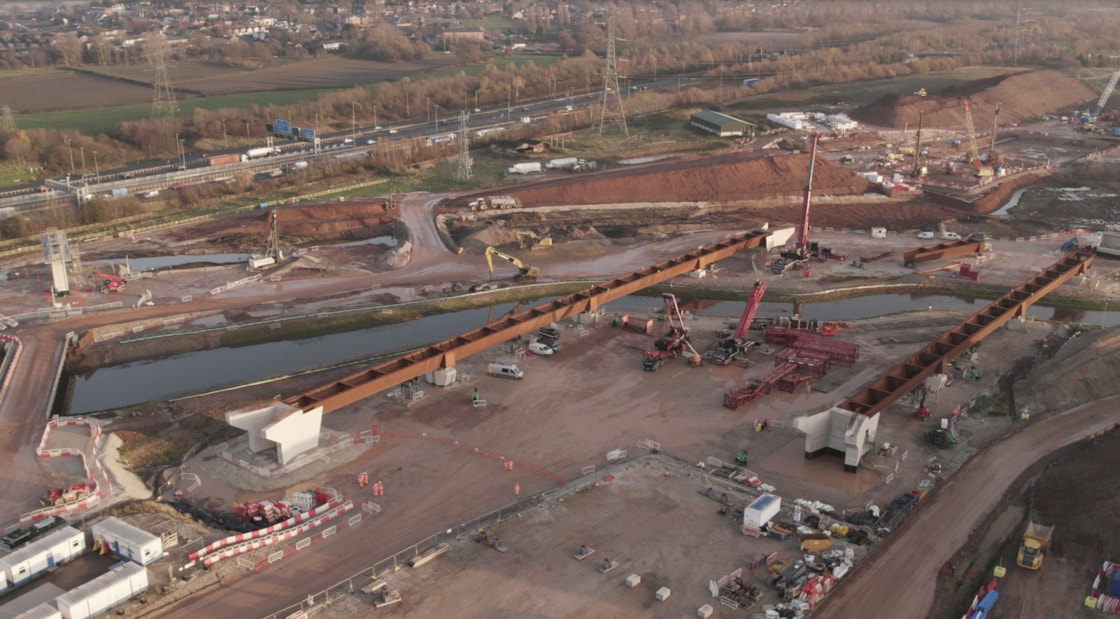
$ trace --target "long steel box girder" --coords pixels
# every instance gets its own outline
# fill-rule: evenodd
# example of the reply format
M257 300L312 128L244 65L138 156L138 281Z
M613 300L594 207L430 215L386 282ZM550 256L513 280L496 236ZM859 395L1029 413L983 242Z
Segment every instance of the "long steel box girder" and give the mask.
M286 404L305 409L322 406L324 413L329 413L437 369L454 367L457 361L553 323L579 314L594 311L606 303L697 269L703 269L740 251L762 246L769 232L753 231L730 236L725 239L581 291L503 318L476 329L378 364L351 375L286 399Z
M1074 276L1084 273L1092 263L1092 255L1069 254L951 329L895 367L889 370L869 385L840 405L840 408L867 416L872 416L886 409L900 397L916 388L927 378L937 372L944 372L949 362L980 341L1013 318L1026 315L1028 308Z
M938 244L922 246L904 251L903 260L905 265L912 265L922 262L926 262L934 260L945 259L968 254L978 254L983 252L984 241L958 240L943 242Z

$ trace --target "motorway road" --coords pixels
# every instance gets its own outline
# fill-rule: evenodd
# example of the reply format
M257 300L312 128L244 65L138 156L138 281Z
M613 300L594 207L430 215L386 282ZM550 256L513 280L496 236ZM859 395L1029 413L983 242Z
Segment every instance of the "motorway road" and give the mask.
M1031 423L1029 427L998 442L971 459L930 500L905 522L904 529L894 536L835 590L813 614L814 619L865 619L869 617L889 617L893 619L921 619L927 617L933 604L937 578L942 567L967 540L971 532L996 507L1011 484L1032 464L1056 450L1120 423L1120 395L1083 405Z

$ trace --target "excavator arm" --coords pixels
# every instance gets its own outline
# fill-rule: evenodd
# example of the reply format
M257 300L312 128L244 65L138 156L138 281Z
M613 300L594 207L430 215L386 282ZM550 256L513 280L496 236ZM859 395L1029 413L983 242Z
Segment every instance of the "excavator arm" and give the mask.
M496 256L513 264L519 271L519 277L535 277L540 273L538 268L525 265L520 259L500 251L493 247L487 247L485 254L491 277L493 277L494 272L493 265L493 256Z

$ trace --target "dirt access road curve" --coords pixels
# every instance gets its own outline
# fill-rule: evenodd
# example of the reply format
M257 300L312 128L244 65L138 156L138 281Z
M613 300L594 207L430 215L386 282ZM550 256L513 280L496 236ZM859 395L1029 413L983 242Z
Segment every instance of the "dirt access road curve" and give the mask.
M815 619L864 619L868 617L889 617L893 619L919 619L927 617L933 605L935 588L940 569L967 540L971 532L1000 501L1011 484L1031 465L1051 452L1120 423L1119 397L1115 396L1074 408L1037 422L981 452L940 488L930 502L919 509L868 563L861 566L849 580L841 584L814 614Z

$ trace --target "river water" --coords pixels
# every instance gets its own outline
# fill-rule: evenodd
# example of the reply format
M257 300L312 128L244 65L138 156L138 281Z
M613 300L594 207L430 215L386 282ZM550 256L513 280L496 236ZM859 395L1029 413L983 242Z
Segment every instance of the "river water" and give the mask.
M419 348L481 326L515 308L514 302L427 317L409 322L301 340L273 342L250 346L197 351L157 360L143 361L101 368L87 375L72 377L73 390L66 414L82 414L175 398L295 373L312 368ZM879 294L796 306L790 303L762 302L756 318L791 316L799 310L802 319L839 321L869 318L906 312L933 310L975 312L990 304L992 300L941 295ZM1034 319L1076 322L1096 326L1112 326L1120 323L1120 311L1064 310L1033 305L1028 312ZM682 310L702 316L738 319L743 309L744 301L718 301L699 303L682 302ZM661 311L660 299L630 295L606 305L605 312L656 313ZM526 308L551 299L525 304Z

